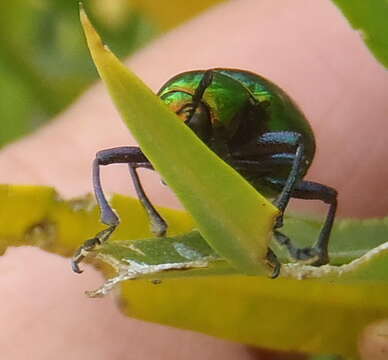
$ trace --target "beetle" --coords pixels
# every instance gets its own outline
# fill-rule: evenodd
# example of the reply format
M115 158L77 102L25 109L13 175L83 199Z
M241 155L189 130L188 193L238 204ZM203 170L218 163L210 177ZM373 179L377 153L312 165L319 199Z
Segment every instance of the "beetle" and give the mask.
M288 250L291 258L318 266L329 263L328 245L337 207L337 191L331 187L314 182L303 180L315 155L315 140L313 132L305 116L292 99L279 87L264 77L245 70L221 68L215 68L207 70L188 71L175 76L163 85L157 94L164 103L215 153L238 172L258 191L274 201L280 212L273 229L274 238ZM138 168L154 169L139 147L127 146L99 151L93 163L93 186L98 205L101 211L101 221L109 227L86 242L73 257L72 266L75 272L80 273L79 264L89 251L106 241L119 224L119 219L109 204L103 192L100 176L100 167L111 164L120 163L128 164L130 174L138 197L149 217L153 233L158 236L165 236L168 225L152 204L145 193L137 172ZM318 238L312 247L297 248L288 237L279 230L283 225L283 215L291 198L321 200L330 206ZM280 265L273 251L269 248L267 259L274 266L273 278L279 275Z

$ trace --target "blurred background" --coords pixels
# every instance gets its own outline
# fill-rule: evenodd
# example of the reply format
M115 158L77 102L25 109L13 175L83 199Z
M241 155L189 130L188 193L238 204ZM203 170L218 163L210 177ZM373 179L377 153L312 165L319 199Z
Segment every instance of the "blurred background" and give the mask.
M80 25L78 13L78 0L15 0L11 2L0 2L0 147L30 132L51 119L68 106L98 77L90 58ZM159 35L176 26L222 0L187 0L183 2L179 0L160 1L150 0L85 0L84 4L103 37L115 53L122 57L126 57Z

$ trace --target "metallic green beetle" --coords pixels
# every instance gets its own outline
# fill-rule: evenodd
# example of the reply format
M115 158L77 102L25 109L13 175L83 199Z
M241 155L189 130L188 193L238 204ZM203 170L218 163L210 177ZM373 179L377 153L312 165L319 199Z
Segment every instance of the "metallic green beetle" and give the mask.
M307 261L315 265L325 264L329 261L328 252L328 244L337 206L337 190L318 183L303 180L315 154L315 141L311 127L303 114L289 96L280 88L265 78L247 71L232 69L217 68L208 70L191 71L179 74L168 81L157 94L196 134L207 146L251 183L259 192L273 199L275 204L281 211L281 216L277 219L274 229L275 239L287 248L291 256L296 260ZM129 170L138 196L149 215L155 235L163 236L167 229L167 224L151 203L144 192L136 170L140 167L154 169L139 147L121 147L99 151L93 164L93 176L94 190L101 212L101 220L110 227L87 241L73 259L73 270L80 273L78 265L88 251L105 241L119 224L119 219L106 200L102 189L99 170L100 166L116 163L125 163L129 165ZM329 204L329 210L318 239L311 248L296 248L288 237L279 231L283 224L283 214L291 197L303 199L317 199ZM270 248L267 259L274 264L274 278L279 274L280 265Z

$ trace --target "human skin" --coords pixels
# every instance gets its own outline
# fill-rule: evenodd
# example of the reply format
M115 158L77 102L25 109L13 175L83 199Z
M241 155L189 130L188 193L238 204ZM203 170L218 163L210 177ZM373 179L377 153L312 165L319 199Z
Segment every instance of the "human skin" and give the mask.
M172 75L186 70L216 67L231 67L245 69L261 74L284 88L298 103L310 121L317 138L318 152L307 178L337 188L339 192L339 215L361 217L386 215L388 207L388 192L386 188L388 177L386 140L388 105L386 101L388 90L387 73L374 59L361 40L334 6L328 0L285 0L281 2L248 0L230 2L218 7L163 37L128 60L128 65L156 91ZM0 344L3 357L10 360L26 357L33 359L69 359L86 357L96 359L180 359L250 359L259 357L244 346L201 335L124 318L115 307L111 297L101 300L91 300L84 297L83 290L93 288L102 278L88 266L82 277L72 274L67 260L32 249L10 250L0 263L2 300L0 317L3 328ZM101 85L96 85L68 110L49 125L30 136L7 147L0 154L0 183L44 184L54 186L65 198L90 192L90 165L96 151L115 146L135 144L113 107L107 94ZM125 165L119 169L112 167L103 173L107 192L135 193L130 187L127 171ZM144 171L143 182L152 199L159 204L178 206L172 194L160 185L158 175Z

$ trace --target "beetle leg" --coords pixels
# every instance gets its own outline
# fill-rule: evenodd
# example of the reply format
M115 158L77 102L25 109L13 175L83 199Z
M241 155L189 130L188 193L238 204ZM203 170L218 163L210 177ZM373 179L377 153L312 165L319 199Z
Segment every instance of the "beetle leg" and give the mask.
M137 194L140 201L149 216L153 232L158 236L163 236L166 232L167 228L167 224L153 206L145 193L136 170L139 167L143 167L152 169L152 166L138 147L121 147L101 151L96 154L96 159L100 165L107 165L115 163L127 163L129 167L129 171ZM102 212L101 221L108 225L112 225L109 221L112 215L113 211L107 202L101 188L99 174L94 180L96 197Z
M281 217L277 221L276 228L282 227L283 223L283 214L287 206L292 195L292 192L299 178L300 171L304 152L304 146L301 142L297 148L291 170L282 190L280 194L274 202L275 206L279 208L282 213Z
M280 153L285 152L289 153L293 148L295 152L290 172L283 186L280 194L274 202L275 206L277 206L281 212L281 215L276 219L275 229L283 226L283 214L289 202L294 187L300 178L300 174L306 165L304 155L304 145L301 139L301 134L294 132L280 131L278 132L272 132L264 133L258 140L258 144L265 147L267 150L271 150L275 153L277 149Z
M214 69L210 69L206 71L205 71L192 97L192 101L190 105L190 114L186 123L189 123L191 118L195 113L201 101L202 101L203 95L206 90L211 84L213 80L214 73ZM178 115L181 111L186 110L186 106L184 106L177 113Z
M274 279L278 277L280 274L281 264L278 259L274 252L273 252L271 248L268 248L267 254L266 256L266 260L273 269L273 271L271 275L270 274L270 278Z
M103 150L98 152L93 163L93 186L96 199L101 212L101 221L109 227L100 232L93 238L86 241L78 250L73 257L72 262L72 267L74 271L78 273L82 272L78 265L88 253L92 251L98 246L107 241L120 222L119 218L107 201L102 188L100 173L100 166L118 163L127 163L129 166L130 173L139 199L143 206L146 210L151 222L152 230L155 231L157 236L161 236L165 234L167 227L166 223L153 206L147 197L141 185L139 178L135 169L138 167L144 167L149 169L153 169L151 164L142 152L140 148L136 147L120 147Z
M195 91L194 96L193 94L192 101L193 107L192 114L194 114L196 109L201 101L203 97L203 95L206 90L210 85L213 79L214 71L213 69L212 69L205 71L198 86Z
M322 265L328 263L329 259L328 254L328 244L331 230L334 222L337 205L337 193L335 189L317 183L306 181L302 181L301 178L307 165L304 155L304 146L300 134L293 132L282 131L265 133L258 139L258 143L267 152L278 155L276 160L281 163L282 158L287 161L292 161L291 169L286 180L282 180L269 177L265 179L281 191L274 203L281 210L281 214L276 221L274 228L274 235L278 242L287 247L290 254L295 260L304 261L308 260L314 265ZM278 230L283 224L283 214L288 204L291 197L302 199L314 199L321 200L330 205L326 219L321 231L318 239L312 247L300 249L294 246L289 238ZM294 148L292 160L288 158ZM272 165L276 167L276 162Z
M292 244L291 240L287 236L276 230L274 232L275 237L280 244L286 246L290 254L295 260L304 261L310 260L311 264L317 266L329 263L328 248L329 239L335 217L337 206L337 191L330 187L318 183L307 181L300 181L295 186L291 195L294 198L312 200L321 200L328 204L329 204L329 209L324 223L319 236L316 242L312 247L304 248L298 248Z
M154 234L159 237L165 235L168 227L166 222L157 211L145 193L136 170L137 166L132 164L128 164L130 173L135 189L135 190L142 205L146 211L150 220L151 224L151 229Z

